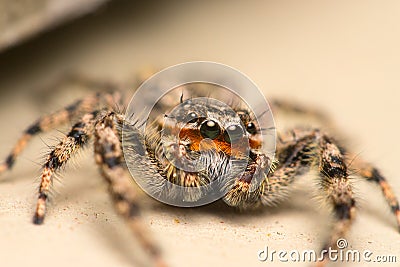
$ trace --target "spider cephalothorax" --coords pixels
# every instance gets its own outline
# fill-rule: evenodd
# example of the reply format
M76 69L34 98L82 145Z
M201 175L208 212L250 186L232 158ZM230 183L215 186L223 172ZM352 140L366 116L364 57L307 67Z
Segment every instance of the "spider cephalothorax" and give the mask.
M187 202L195 202L212 194L219 194L222 196L240 183L240 190L245 190L247 194L253 181L262 181L268 172L272 159L260 151L260 132L257 122L249 109L240 108L240 114L228 105L220 101L206 97L192 98L180 102L163 116L163 120L154 119L155 123L150 123L143 133L130 129L126 129L126 135L130 136L129 140L143 140L146 153L146 157L138 158L141 145L130 141L125 142L126 158L128 166L134 162L139 162L144 167L131 165L130 168L135 170L142 169L140 173L133 174L143 182L149 191L157 195L168 195L172 198L181 198ZM238 198L242 203L236 203L235 197L230 197L225 199L228 204L236 206L244 205L247 199L243 197ZM191 188L186 190L173 190L168 183ZM134 127L135 123L127 128Z

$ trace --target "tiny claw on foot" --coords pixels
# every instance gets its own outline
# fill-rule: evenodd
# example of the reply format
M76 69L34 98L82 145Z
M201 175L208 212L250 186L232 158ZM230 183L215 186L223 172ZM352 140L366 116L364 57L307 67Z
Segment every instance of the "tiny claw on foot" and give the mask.
M10 154L6 159L5 161L0 164L0 174L1 174L6 171L10 169L11 169L11 168L15 162L15 156L12 154Z
M36 214L33 216L33 222L35 225L39 225L43 224L44 220L44 217L41 217Z
M33 219L33 223L37 225L39 225L43 223L45 215L46 207L46 201L47 197L46 195L42 193L39 197L38 200L35 213Z
M398 230L400 234L400 210L397 210L396 213L396 217L398 225Z

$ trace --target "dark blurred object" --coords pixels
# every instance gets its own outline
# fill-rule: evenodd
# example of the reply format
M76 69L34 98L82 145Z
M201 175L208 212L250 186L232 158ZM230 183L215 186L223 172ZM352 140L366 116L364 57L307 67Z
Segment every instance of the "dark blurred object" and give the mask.
M95 10L109 0L0 0L0 51L8 47L16 44L27 38L31 37L44 30L55 26L83 15Z

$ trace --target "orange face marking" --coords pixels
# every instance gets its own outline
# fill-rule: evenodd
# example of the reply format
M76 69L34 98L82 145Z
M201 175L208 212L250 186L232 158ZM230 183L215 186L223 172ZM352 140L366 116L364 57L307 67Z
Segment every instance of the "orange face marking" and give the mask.
M250 147L253 149L257 149L261 147L261 143L262 143L260 139L256 138L251 138L250 136L249 141Z
M249 143L245 142L245 138L241 141L236 142L234 148L232 148L232 144L228 142L224 139L223 134L220 134L216 139L212 140L218 152L222 152L230 156L232 155L241 155L245 149L248 144L252 149L255 149L261 147L261 140L249 138ZM183 127L179 133L179 138L183 139L186 138L190 139L191 141L190 149L194 151L200 151L200 143L204 138L201 134L199 130L190 128ZM202 143L202 149L206 149L209 147L204 147Z

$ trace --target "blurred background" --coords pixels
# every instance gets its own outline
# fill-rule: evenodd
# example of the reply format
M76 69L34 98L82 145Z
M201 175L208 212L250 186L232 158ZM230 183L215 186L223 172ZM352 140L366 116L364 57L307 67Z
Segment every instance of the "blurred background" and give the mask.
M4 158L23 129L41 114L61 107L86 92L77 87L45 88L48 84L70 71L102 79L123 82L128 86L138 71L149 66L161 68L188 61L199 60L215 61L237 68L247 75L262 89L266 96L287 99L325 110L348 139L352 150L378 165L387 176L399 197L400 193L398 162L400 128L398 120L400 92L400 1L395 1L228 1L173 1L83 0L79 1L53 0L0 0L0 120L1 124L0 157ZM106 191L89 151L80 157L59 184L45 225L37 228L30 223L37 185L38 171L48 145L53 145L58 133L42 136L33 142L0 184L0 255L4 266L82 266L86 265L109 266L130 266L148 263L111 207ZM156 204L144 213L145 221L163 248L168 262L173 266L229 266L256 266L266 264L257 261L257 251L267 245L274 249L317 249L326 232L328 222L327 215L309 195L307 182L280 208L272 208L260 213L238 214L230 209L216 205L197 209L177 209ZM400 240L394 221L377 188L355 181L361 210L349 239L352 248L368 249L378 254L395 254L400 261ZM372 263L364 266L380 266Z

